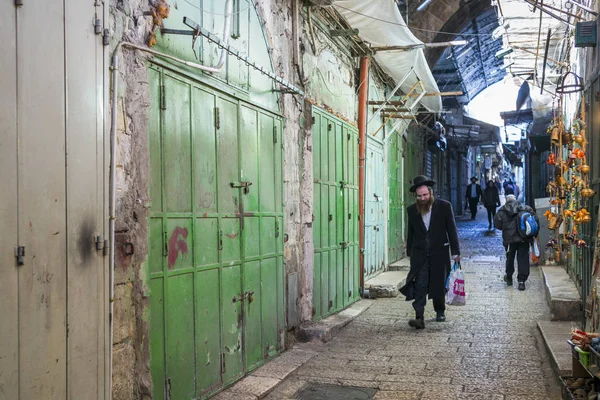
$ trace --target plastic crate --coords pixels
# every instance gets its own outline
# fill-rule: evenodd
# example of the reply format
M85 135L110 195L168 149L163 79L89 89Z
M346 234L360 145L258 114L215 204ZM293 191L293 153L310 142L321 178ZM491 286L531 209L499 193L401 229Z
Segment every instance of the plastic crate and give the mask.
M585 367L589 367L590 353L589 351L585 351L580 348L579 346L575 346L573 349L573 354L576 359Z

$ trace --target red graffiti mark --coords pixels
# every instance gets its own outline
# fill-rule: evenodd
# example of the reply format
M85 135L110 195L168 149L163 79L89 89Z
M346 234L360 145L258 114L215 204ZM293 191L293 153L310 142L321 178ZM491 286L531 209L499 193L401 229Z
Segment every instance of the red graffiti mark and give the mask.
M173 267L177 260L180 251L184 255L188 253L188 249L187 245L186 240L188 236L188 229L186 228L177 227L173 231L168 243L168 268L170 269ZM180 238L181 235L183 239Z

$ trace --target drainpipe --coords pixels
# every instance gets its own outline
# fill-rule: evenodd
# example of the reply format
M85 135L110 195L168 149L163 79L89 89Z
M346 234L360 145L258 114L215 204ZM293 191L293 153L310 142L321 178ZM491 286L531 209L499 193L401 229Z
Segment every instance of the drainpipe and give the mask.
M115 51L112 62L112 91L110 145L110 169L109 192L109 288L109 322L110 338L109 343L110 347L109 358L109 400L112 399L112 367L113 353L112 349L113 345L114 330L113 328L114 292L115 242L115 229L116 189L116 152L117 104L118 82L118 56Z
M366 131L367 129L367 109L369 78L369 57L362 57L360 61L360 77L358 103L358 115L359 149L359 174L358 178L359 188L358 192L359 202L359 243L360 253L359 257L360 263L360 275L359 279L360 285L360 289L364 292L364 259L365 237L365 230L364 226L365 222L365 153L367 137Z
M118 79L118 68L119 64L118 53L121 47L126 47L139 50L153 55L172 60L192 68L212 73L216 73L220 72L225 63L227 53L225 49L229 42L230 30L233 7L233 0L227 0L225 7L225 17L222 43L223 45L218 63L214 66L207 66L183 60L170 55L152 50L146 47L127 42L120 42L115 48L113 53L111 70L112 76L112 89L111 120L110 143L110 156L109 203L109 312L109 327L110 335L109 344L110 348L109 357L109 400L112 399L112 371L114 327L113 321L114 309L114 293L115 243L116 199L116 146Z

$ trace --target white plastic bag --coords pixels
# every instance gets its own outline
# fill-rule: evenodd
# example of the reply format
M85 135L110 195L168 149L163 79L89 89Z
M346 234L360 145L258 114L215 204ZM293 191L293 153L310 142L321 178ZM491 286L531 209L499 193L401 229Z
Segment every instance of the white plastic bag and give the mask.
M461 306L466 304L466 296L465 289L464 274L458 262L455 262L448 277L446 287L446 304L451 305Z

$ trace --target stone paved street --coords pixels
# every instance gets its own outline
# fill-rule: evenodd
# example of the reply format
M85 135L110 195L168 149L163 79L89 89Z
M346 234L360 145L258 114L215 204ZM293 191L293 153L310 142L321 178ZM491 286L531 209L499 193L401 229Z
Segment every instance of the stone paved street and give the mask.
M292 399L297 390L309 382L374 388L378 389L374 399L419 399L544 400L561 398L557 379L550 365L544 344L536 326L536 320L549 319L540 269L533 267L525 292L518 291L516 286L507 287L502 279L504 272L504 257L500 231L488 232L484 210L480 209L477 220L458 218L461 242L462 260L468 296L466 307L448 306L446 323L435 322L432 304L428 301L426 312L426 329L418 331L408 326L407 321L414 316L411 304L402 297L377 300L371 307L342 330L338 336L326 344L303 344L319 353L290 376L269 395L268 399Z

